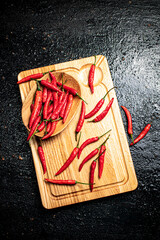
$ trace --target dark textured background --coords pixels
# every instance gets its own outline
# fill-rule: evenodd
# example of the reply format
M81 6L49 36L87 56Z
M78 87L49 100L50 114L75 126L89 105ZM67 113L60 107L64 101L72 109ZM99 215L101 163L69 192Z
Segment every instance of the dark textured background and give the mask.
M159 59L160 53L160 0L130 1L83 1L60 1L26 1L17 1L13 3L6 1L1 2L0 27L0 47L1 51L0 64L1 85L0 90L1 101L0 108L0 143L1 157L0 172L1 176L0 185L0 239L37 239L41 240L56 239L106 239L110 240L132 239L136 240L145 239L158 239L160 235L159 217L160 213L160 199L159 190L160 162L159 139L160 123L159 119L160 103L160 86L159 82L160 72L160 63ZM26 141L27 133L21 119L21 100L18 86L16 85L18 73L24 70L95 55L102 54L106 56L108 60L114 84L119 87L117 94L119 105L127 106L133 117L134 136L137 136L144 126L154 118L151 129L145 138L131 149L132 156L139 184L138 188L132 192L51 210L47 210L42 207L30 147ZM127 129L126 117L121 110L125 128Z

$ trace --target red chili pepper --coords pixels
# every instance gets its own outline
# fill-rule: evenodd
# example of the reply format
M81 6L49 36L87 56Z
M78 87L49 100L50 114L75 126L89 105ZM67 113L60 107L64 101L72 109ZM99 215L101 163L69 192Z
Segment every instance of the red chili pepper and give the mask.
M42 107L42 92L39 86L38 82L37 81L37 86L38 88L36 92L35 99L34 107L30 117L29 124L29 129L31 128L34 121L36 119L40 112Z
M82 127L84 122L85 113L86 109L85 104L82 100L82 105L80 117L76 128L76 142L77 140L77 135L80 131Z
M64 185L69 185L82 184L89 185L89 183L85 183L74 180L64 180L50 179L46 179L45 177L45 181L55 184Z
M68 102L66 102L66 108L64 109L63 122L64 124L66 120L71 109L73 102L73 95L71 94L69 94L68 98Z
M42 73L36 73L38 74L33 74L21 79L21 80L16 83L19 84L30 81L31 80L38 79L42 77L43 77L44 74Z
M132 123L132 119L131 115L129 111L126 107L122 106L121 106L123 110L124 110L127 117L128 123L128 133L131 137L133 143L134 143L133 136Z
M46 172L46 162L44 153L43 149L41 145L39 145L38 148L38 152L41 163L42 163L43 171L44 175Z
M48 114L52 112L53 110L53 106L54 108L53 104L53 103L49 105L48 108Z
M54 122L52 122L50 130L45 136L43 136L42 140L44 140L50 137L54 132L56 128L56 126L58 122L56 121Z
M69 91L69 93L75 96L77 96L87 104L89 104L78 94L77 90L66 85L63 85L64 90ZM62 83L61 82L57 82L57 83L58 86L62 86Z
M50 130L52 125L52 122L48 122L46 130L47 134Z
M95 55L95 61L93 65L92 63L89 73L89 77L88 81L90 89L91 89L91 92L93 95L94 91L94 86L93 86L95 71L96 57Z
M54 112L58 105L58 96L57 92L53 92L53 112Z
M52 120L56 119L58 115L59 115L66 100L67 100L68 94L66 94L63 99L59 104L53 113L51 117Z
M49 72L51 79L51 84L54 84L52 85L57 86L57 83L56 78L53 74L53 72L52 74L49 70Z
M91 158L97 154L102 145L104 145L109 138L110 134L105 141L97 148L94 150L88 155L87 155L80 165L79 168L79 170L80 172L85 163L91 159ZM102 151L99 156L94 160L96 160L101 156L103 151Z
M73 150L70 155L70 156L64 164L58 171L55 175L56 176L63 172L73 161L77 155L77 154L79 150L79 145L81 134L81 132L79 138L77 145Z
M93 137L88 139L80 146L78 154L78 159L79 159L83 149L88 145L92 143L97 141L105 135L111 131L111 128L110 130L106 132L102 135L101 136Z
M43 115L43 119L46 119L48 114L48 108L50 100L51 100L52 92L51 90L48 90L47 99L45 103L44 102Z
M114 98L112 98L107 106L103 112L94 119L91 121L88 122L98 122L102 120L107 114L113 103Z
M31 113L33 111L34 105L32 102L31 107Z
M55 86L49 82L48 82L45 80L41 80L41 85L48 88L49 89L53 91L60 92L61 94L62 91Z
M63 118L65 113L65 111L67 104L69 96L68 97L69 93L68 91L67 93L67 97L65 102L60 113L60 117Z
M149 124L148 123L145 127L136 139L134 139L134 144L133 142L129 145L131 146L135 144L141 140L148 132L150 130L151 124L152 123Z
M48 122L42 121L42 123L38 126L37 131L36 133L41 132L45 127L47 123ZM50 119L51 115L53 114L52 113L48 114L47 119L47 120Z
M90 187L91 193L93 190L94 176L94 174L96 166L96 161L94 160L91 165L90 172Z
M114 87L110 89L104 96L96 105L91 112L89 112L86 116L85 114L85 119L91 118L93 116L98 112L104 103L105 99L107 95L112 89L116 88L118 87Z
M45 103L47 99L47 95L48 89L45 87L43 87L42 100L43 103ZM48 80L49 79L45 80L48 81Z
M107 139L105 141L101 146L99 154L99 165L98 172L99 178L101 178L103 170L104 162L104 160L106 148L105 144L108 139L109 139L110 135L109 135Z
M41 116L38 116L33 123L29 134L27 138L27 140L28 142L34 133L37 127L39 122L40 122L41 118Z

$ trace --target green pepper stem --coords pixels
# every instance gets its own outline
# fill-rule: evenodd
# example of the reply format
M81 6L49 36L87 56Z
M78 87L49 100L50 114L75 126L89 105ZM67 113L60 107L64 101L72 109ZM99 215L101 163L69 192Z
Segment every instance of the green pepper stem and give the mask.
M89 185L93 185L89 183L78 182L80 181L75 181L76 183L77 185L77 183L80 184ZM93 184L95 184L94 182Z
M133 134L130 134L133 144L134 144Z
M116 88L118 87L113 87L108 91L107 92L102 99L104 100L107 95L112 89Z
M80 133L77 145L76 147L79 148L79 146L81 135L81 131ZM76 137L78 133L76 131ZM77 141L77 140L76 139L76 141Z
M38 80L36 80L37 86L37 90L40 91L41 91L40 85Z
M102 137L111 131L113 129L111 129L109 130L102 135L98 137L98 139L102 138Z
M87 104L89 104L77 93L75 94L83 101Z
M96 55L94 56L95 58L95 60L93 65L96 65Z
M95 161L107 150L105 149L97 158L92 161Z
M100 149L102 145L106 145L105 144L109 138L110 136L110 134L109 134L105 141L97 148Z

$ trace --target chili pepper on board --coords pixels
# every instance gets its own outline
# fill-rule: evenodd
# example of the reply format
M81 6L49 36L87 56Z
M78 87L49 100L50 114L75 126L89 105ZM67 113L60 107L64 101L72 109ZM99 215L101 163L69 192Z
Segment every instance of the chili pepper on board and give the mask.
M85 104L82 100L82 104L80 117L77 125L76 130L75 137L77 142L77 135L80 131L82 127L84 122L85 113L86 109Z
M96 166L96 161L94 160L91 165L90 170L90 181L89 179L90 185L90 189L92 193L93 190L94 176L94 174Z
M46 179L45 177L45 181L55 184L64 185L69 185L82 184L89 185L89 183L85 183L74 180L64 180L50 179Z
M81 132L79 138L77 145L73 150L70 155L70 156L60 169L58 171L55 175L56 176L63 172L67 167L68 169L68 167L73 161L77 155L77 154L79 150L79 145L81 134Z
M63 85L64 90L69 91L69 93L70 93L75 96L77 96L83 101L87 104L89 104L78 94L77 90L66 85ZM57 82L57 83L58 86L62 86L62 83L61 82Z
M97 148L91 152L91 153L86 156L82 162L79 167L79 170L80 172L85 163L91 159L91 158L97 154L102 145L104 145L109 138L110 134L105 141ZM104 152L103 150L98 157L98 158L95 159L98 159L102 154L102 152Z
M42 140L44 140L50 137L54 132L56 128L56 126L58 122L54 121L56 122L52 122L51 125L49 132L45 135L43 136Z
M64 104L62 108L60 113L60 117L63 118L65 113L66 108L69 98L69 92L67 92L67 96L68 95ZM73 96L72 95L72 97L73 97Z
M88 145L92 143L97 141L105 135L111 131L111 128L110 130L104 133L103 135L94 137L88 139L80 146L78 154L78 159L79 159L83 149Z
M99 178L101 178L103 170L104 162L104 160L106 148L105 144L108 139L109 139L110 135L108 137L101 146L99 154L98 169L98 174Z
M134 139L134 144L133 142L129 145L131 146L135 144L141 140L143 138L145 138L143 137L147 134L151 127L151 123L150 123L145 126L145 127L136 139Z
M46 172L46 162L44 153L43 149L41 145L39 145L38 148L38 152L41 163L42 163L43 171L44 175Z
M89 86L91 90L92 95L94 92L94 84L93 86L95 71L96 57L95 55L95 60L94 64L92 64L89 72L89 76L88 80Z
M51 84L55 86L57 86L57 85L56 82L57 84L56 78L53 74L53 73L49 71L49 72L51 79Z
M37 84L37 89L35 97L35 101L33 109L30 117L29 124L29 129L31 128L34 121L39 114L42 107L42 92L40 88L38 81Z
M19 84L27 82L31 80L32 80L36 79L34 80L42 78L44 75L43 73L36 73L38 74L33 74L21 79L21 80L16 83Z
M72 106L73 102L73 96L74 95L70 94L69 93L68 100L66 103L66 108L64 110L64 115L62 116L63 118L63 122L64 124L68 116Z
M93 116L98 112L104 103L105 99L108 94L108 93L113 89L118 87L113 87L108 91L107 92L101 100L100 98L100 100L93 109L94 110L90 111L86 116L85 114L85 119L91 118Z
M125 113L127 117L128 123L128 133L131 137L133 143L134 143L133 136L132 123L132 119L131 115L129 111L126 107L122 106L121 106Z
M37 127L39 122L40 122L41 118L41 116L38 116L33 123L29 134L27 138L27 140L28 142L34 133Z
M62 91L60 89L49 82L45 80L41 80L40 82L42 86L43 86L53 91L59 92L62 93Z
M102 113L97 116L97 117L90 121L87 122L98 122L102 120L107 114L113 103L114 99L115 98L112 98L107 106Z

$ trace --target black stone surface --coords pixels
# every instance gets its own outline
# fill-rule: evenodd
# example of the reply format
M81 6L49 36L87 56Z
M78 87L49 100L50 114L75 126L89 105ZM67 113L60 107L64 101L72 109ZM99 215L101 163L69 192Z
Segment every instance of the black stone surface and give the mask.
M160 84L159 80L160 74L160 4L160 0L102 1L57 1L21 1L12 2L2 1L0 13L0 47L1 51L0 64L1 85L0 90L1 101L0 108L0 173L1 177L0 186L0 239L37 239L42 240L57 239L97 239L120 240L160 239L160 227L159 223L160 209L160 197L159 193L160 187L160 162L159 139L160 123L159 119L160 105ZM117 94L119 105L127 106L133 117L134 136L136 137L143 128L153 118L152 126L145 138L131 149L132 156L139 184L138 188L132 192L51 210L47 210L42 207L30 147L26 141L27 133L21 119L21 100L18 86L16 85L18 73L24 70L91 56L101 54L107 56L114 84L119 87ZM121 110L126 131L127 127L126 117Z

